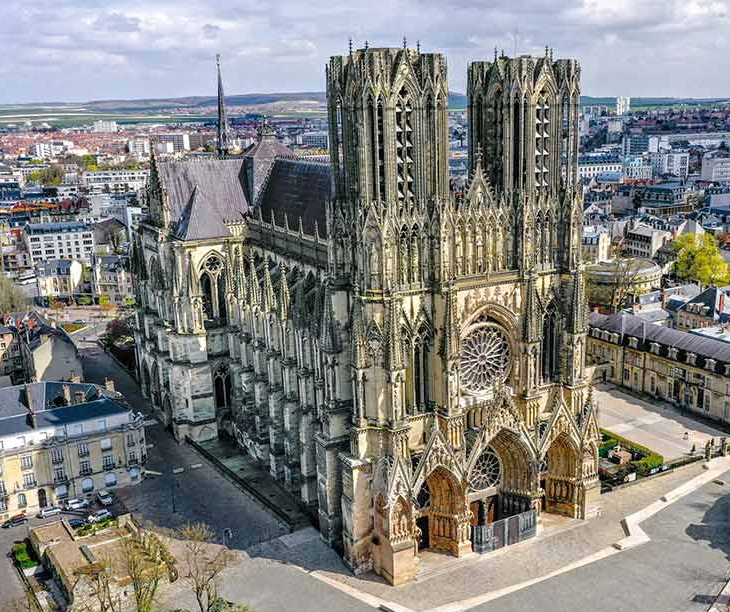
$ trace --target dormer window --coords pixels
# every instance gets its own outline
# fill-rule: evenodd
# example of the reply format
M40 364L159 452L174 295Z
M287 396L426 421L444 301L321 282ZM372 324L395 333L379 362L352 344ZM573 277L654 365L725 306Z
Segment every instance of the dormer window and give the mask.
M686 355L686 363L690 365L695 365L696 361L696 354L689 352Z
M612 334L611 335L611 342L618 344L619 342L619 335L615 333L614 333Z
M710 371L714 372L716 364L716 361L713 359L709 359L709 358L705 360L705 368Z
M629 340L629 346L632 348L637 348L638 346L638 339L634 337L630 337Z
M679 350L675 347L671 347L668 349L669 355L670 359L677 359L678 351Z
M650 348L651 346L651 352L656 355L660 355L660 344L653 342L655 343L651 343Z

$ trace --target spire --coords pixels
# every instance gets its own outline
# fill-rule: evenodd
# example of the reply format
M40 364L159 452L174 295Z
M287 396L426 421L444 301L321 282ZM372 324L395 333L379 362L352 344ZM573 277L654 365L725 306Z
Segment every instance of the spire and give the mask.
M218 155L221 157L228 155L230 147L229 142L229 128L225 105L225 99L221 73L220 54L216 54L218 86L218 101L216 139L216 147Z
M305 308L305 283L306 279L304 275L300 274L296 281L296 285L294 297L293 318L296 326L304 328L307 315Z
M253 255L252 253L249 259L250 264L249 285L248 295L251 306L259 306L259 284Z
M280 269L281 279L280 277L279 306L279 317L281 321L285 321L289 318L290 308L290 292L287 279L287 269L285 264L281 264Z
M335 321L334 310L332 302L331 289L329 278L325 282L322 315L322 321L320 337L320 345L322 350L329 353L336 353L339 349L339 345L337 335L335 329Z
M387 348L388 356L388 368L392 370L400 369L403 367L399 325L400 313L400 303L397 297L393 297L390 302L388 328L388 344Z
M266 312L273 312L276 308L277 304L270 273L268 258L264 267L264 289L262 303L263 310Z
M454 359L458 357L460 351L459 342L459 329L457 307L457 300L453 291L448 291L447 296L444 329L444 357L447 359Z

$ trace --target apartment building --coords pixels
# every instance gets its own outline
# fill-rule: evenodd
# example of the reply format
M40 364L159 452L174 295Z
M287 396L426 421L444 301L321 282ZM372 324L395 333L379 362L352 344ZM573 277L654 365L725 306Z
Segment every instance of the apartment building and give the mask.
M22 385L0 389L0 519L22 512L33 513L46 506L59 504L69 497L91 497L95 491L139 482L146 455L143 416L133 410L115 390L112 380L104 385L47 382Z
M622 173L622 161L618 156L608 155L601 155L599 156L580 156L578 166L578 175L580 179L590 179L599 175L609 173Z
M672 236L671 232L654 228L647 225L640 224L632 228L627 228L624 238L624 253L629 256L653 259L660 248L672 240Z
M689 153L681 151L677 152L660 151L655 153L649 153L649 159L652 166L653 176L672 175L684 180L687 178L689 167Z
M676 328L680 330L686 330L711 327L718 325L727 325L730 321L730 286L722 287L711 286L678 308L676 312Z
M146 182L148 175L148 170L105 170L96 172L86 172L82 175L81 184L87 193L93 194L106 193L120 194L137 191L143 188Z
M14 329L5 325L0 325L0 387L9 386L23 382L23 364L20 343L17 337Z
M702 160L701 175L702 180L716 182L730 182L730 154L711 153L704 156Z
M119 255L106 255L102 256L95 256L92 261L92 275L93 293L100 298L105 295L111 303L120 306L128 305L134 302L134 288L130 271L128 257Z
M730 422L730 344L696 334L648 323L642 318L628 314L607 315L590 313L590 331L587 338L587 357L596 367L597 377L660 400L665 400L686 409L726 423Z
M610 260L610 245L611 241L609 233L603 228L584 228L582 243L582 250L584 262L590 264L604 262Z
M23 241L26 249L29 253L34 264L51 259L78 259L88 264L94 251L94 236L92 228L88 224L81 222L59 222L57 223L28 223L23 230Z
M79 260L59 259L40 261L35 265L36 273L37 295L48 302L56 299L69 300L82 291L83 265Z

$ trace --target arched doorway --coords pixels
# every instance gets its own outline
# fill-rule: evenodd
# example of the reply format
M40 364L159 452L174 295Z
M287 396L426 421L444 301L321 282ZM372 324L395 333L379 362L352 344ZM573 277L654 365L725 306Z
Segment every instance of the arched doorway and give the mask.
M38 504L40 508L44 508L48 505L47 500L47 495L45 489L42 488L38 490Z
M544 471L545 507L546 511L573 517L579 516L576 502L577 496L577 474L580 463L578 448L570 437L565 433L560 433L552 442L546 453Z
M215 369L213 375L215 406L217 413L222 412L226 412L230 406L231 386L231 381L230 372L228 366L224 364Z
M456 556L461 556L471 550L470 537L470 514L468 509L464 487L454 474L443 467L439 466L428 475L423 486L428 492L428 507L421 508L421 518L419 525L422 540L428 543L428 549L450 552Z

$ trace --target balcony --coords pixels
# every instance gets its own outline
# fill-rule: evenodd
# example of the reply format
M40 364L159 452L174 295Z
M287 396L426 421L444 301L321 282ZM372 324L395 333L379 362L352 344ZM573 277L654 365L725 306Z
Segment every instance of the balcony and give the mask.
M54 476L53 483L56 484L64 484L68 483L68 476L64 475L62 476Z
M52 456L52 464L56 465L64 463L64 459L62 455L58 456Z
M88 457L89 455L89 451L88 449L84 451L79 450L78 453L78 457Z
M82 477L85 476L89 476L93 474L93 470L90 468L84 468L79 471L79 475Z
M116 466L115 465L114 463L103 464L103 470L106 471L110 471L114 470Z

